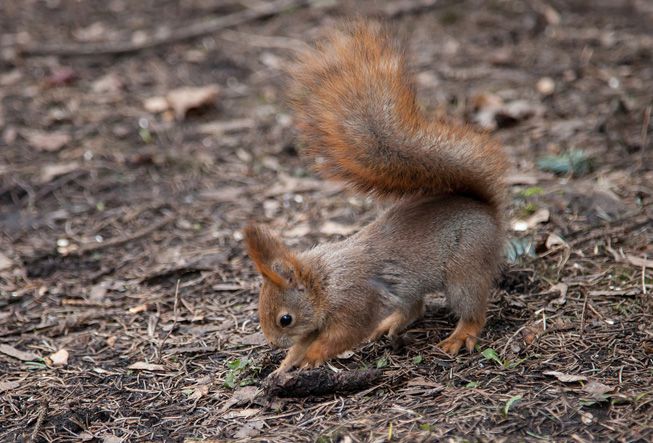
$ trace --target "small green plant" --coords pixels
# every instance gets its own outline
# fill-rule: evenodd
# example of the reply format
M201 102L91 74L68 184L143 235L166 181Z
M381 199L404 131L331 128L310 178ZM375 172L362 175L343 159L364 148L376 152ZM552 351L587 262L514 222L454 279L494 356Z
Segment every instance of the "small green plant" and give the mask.
M527 198L539 196L543 194L544 193L544 189L540 187L536 186L532 186L525 189L520 192L519 195L524 198Z
M490 348L485 348L480 354L487 360L493 361L503 368L506 369L512 369L516 367L520 364L527 360L528 357L523 358L518 360L512 361L508 359L502 359L494 349Z
M478 387L480 384L478 382L474 381L470 381L464 386L467 388L473 389Z
M388 364L388 360L386 356L383 356L377 360L376 365L377 369L380 369L386 367Z
M414 365L418 365L422 363L423 362L423 358L422 355L418 355L414 357L413 357L412 361Z
M516 395L518 396L514 396L507 400L502 410L504 416L507 416L511 407L522 399L522 395Z
M228 371L224 380L224 386L234 390L237 387L247 386L255 383L254 379L250 376L252 372L257 372L261 370L249 359L243 358L241 359L235 359L227 362L226 364Z

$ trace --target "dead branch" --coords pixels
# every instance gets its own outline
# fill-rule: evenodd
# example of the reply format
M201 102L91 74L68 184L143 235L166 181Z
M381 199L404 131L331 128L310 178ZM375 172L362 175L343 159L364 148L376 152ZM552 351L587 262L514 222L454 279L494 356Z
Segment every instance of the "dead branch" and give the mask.
M251 21L276 15L292 8L303 6L307 2L303 0L278 0L273 2L261 2L260 6L223 16L201 21L187 25L165 33L155 34L150 38L137 42L113 42L74 44L37 44L19 49L21 53L27 55L91 56L96 55L114 55L130 53L192 39Z
M322 369L312 370L281 374L275 377L269 377L264 383L264 388L268 395L280 397L299 397L320 396L337 393L361 391L375 384L384 372L378 369L344 371L336 373Z

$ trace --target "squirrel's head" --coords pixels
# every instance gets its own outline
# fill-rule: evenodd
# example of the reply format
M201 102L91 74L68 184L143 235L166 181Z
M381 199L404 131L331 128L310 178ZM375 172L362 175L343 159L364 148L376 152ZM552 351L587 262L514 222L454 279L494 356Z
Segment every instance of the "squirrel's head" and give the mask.
M317 330L317 324L315 315L314 294L309 293L313 288L306 268L300 263L295 254L286 247L281 240L266 229L255 225L249 225L244 231L247 250L250 257L263 277L259 298L259 317L261 328L266 337L271 344L278 347L290 347L297 341L308 336Z

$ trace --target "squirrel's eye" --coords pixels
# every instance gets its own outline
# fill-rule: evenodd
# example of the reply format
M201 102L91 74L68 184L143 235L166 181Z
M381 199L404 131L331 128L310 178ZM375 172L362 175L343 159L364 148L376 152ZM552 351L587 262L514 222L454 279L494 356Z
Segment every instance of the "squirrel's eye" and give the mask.
M285 314L279 318L279 323L281 327L285 327L289 326L292 322L292 316L288 314Z

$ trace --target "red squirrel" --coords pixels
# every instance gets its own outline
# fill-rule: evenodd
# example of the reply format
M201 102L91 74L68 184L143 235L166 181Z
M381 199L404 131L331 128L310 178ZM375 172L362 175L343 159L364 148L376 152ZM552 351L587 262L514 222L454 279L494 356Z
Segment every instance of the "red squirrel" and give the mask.
M260 328L272 345L291 349L276 371L277 375L294 367L313 367L368 340L387 334L393 338L424 313L424 295L443 290L450 308L460 320L452 333L438 345L444 351L455 356L461 348L474 349L485 322L488 296L501 264L504 236L505 200L506 188L503 180L508 162L500 146L490 137L463 126L428 120L417 106L414 85L405 65L403 53L380 24L360 21L332 33L322 44L299 55L291 70L290 101L307 154L323 177L344 181L354 189L394 200L392 206L366 227L345 240L323 244L299 253L290 250L277 236L261 226L250 225L244 229L247 251L263 279L259 300Z

